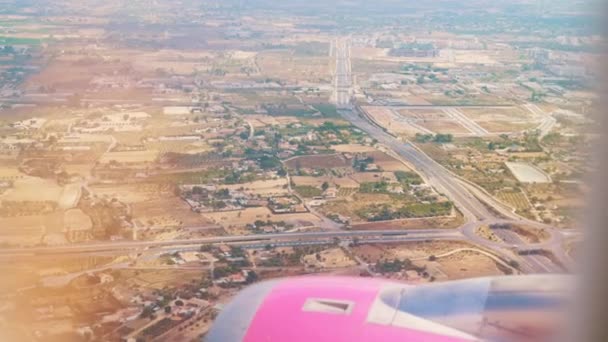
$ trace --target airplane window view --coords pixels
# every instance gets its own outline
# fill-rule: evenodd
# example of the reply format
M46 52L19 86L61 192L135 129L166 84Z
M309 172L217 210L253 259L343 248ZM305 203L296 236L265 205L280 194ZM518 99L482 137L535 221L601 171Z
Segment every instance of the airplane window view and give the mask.
M448 0L426 1L398 0L0 0L0 341L131 341L280 341L551 341L561 336L570 319L582 256L587 252L584 213L594 188L588 177L601 167L592 150L599 145L600 69L606 47L599 11L601 0Z

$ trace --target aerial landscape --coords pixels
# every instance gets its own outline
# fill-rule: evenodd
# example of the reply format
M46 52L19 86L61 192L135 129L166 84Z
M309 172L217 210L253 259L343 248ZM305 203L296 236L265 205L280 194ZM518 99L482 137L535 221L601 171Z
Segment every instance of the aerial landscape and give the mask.
M211 0L81 0L0 0L0 273L0 341L201 341L224 306L244 287L264 280L310 274L388 279L417 285L480 277L572 273L583 237L579 219L590 187L585 177L596 169L590 152L599 135L594 114L598 104L596 71L605 45L591 2L524 0L425 1Z

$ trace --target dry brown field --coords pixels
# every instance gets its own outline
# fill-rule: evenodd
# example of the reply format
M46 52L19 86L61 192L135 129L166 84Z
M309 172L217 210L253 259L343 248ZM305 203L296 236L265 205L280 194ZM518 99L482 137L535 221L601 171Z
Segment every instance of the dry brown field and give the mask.
M288 167L294 169L298 167L303 168L337 168L350 167L351 165L349 161L348 161L340 155L336 154L331 155L314 155L300 156L287 160L285 163Z
M450 120L435 120L437 121L429 120L418 121L417 124L431 131L436 133L447 134L467 134L472 133L464 127L459 124L458 122Z

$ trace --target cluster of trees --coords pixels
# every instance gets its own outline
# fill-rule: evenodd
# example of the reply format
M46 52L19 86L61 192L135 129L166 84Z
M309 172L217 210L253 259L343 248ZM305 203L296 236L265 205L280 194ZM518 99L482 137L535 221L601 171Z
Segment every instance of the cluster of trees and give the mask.
M398 181L403 185L418 185L422 184L422 180L420 176L416 173L415 172L401 171L395 171L394 174Z
M435 135L431 134L426 134L416 133L415 137L415 141L417 142L424 143L430 142L441 143L449 143L453 141L453 135L451 134L443 134L439 133Z
M269 220L265 221L261 220L257 220L254 222L254 226L256 227L269 226L274 225L282 227L288 227L289 225L284 221L275 221Z
M241 272L241 268L237 266L232 265L230 266L223 266L214 268L213 275L214 279L218 279L237 273ZM248 270L245 280L245 284L250 284L257 281L258 277L257 273L252 270ZM225 284L224 287L230 287L234 285L239 285L237 284Z
M248 172L234 171L234 170L224 177L224 183L227 184L236 184L250 182L255 180L255 176L252 172Z
M362 172L365 171L369 164L375 163L374 162L374 158L370 156L368 156L364 158L359 158L355 159L354 163L353 168Z
M388 260L382 260L378 261L374 267L375 271L381 273L391 273L410 270L414 270L420 273L424 272L425 268L414 265L412 261L406 258L402 260L398 259Z
M264 170L268 170L278 168L282 165L279 159L275 156L267 155L262 155L258 160L260 167Z
M361 215L367 217L368 221L381 221L407 218L430 217L450 215L453 205L451 202L442 202L440 203L415 203L407 205L397 209L393 209L386 205L374 208L369 208L362 212Z
M363 193L387 193L389 184L385 181L380 181L382 182L365 182L360 184L359 192Z

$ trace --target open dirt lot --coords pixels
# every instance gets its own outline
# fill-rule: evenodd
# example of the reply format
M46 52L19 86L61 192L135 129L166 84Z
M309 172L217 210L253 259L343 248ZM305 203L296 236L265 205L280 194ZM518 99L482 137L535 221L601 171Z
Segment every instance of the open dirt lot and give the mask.
M416 133L424 133L419 129L406 122L406 119L394 113L392 109L384 107L367 106L362 108L371 118L381 126L392 132L396 134L413 135Z
M381 151L373 151L375 152L366 153L366 155L371 157L374 159L374 163L384 171L411 171L411 169L409 168L402 162Z
M234 228L238 229L243 227L248 224L251 224L258 220L284 221L288 223L294 224L294 226L310 226L318 224L320 222L318 218L312 214L308 213L286 214L281 214L275 215L266 207L259 207L255 208L247 208L242 210L221 212L205 213L201 215L217 224L229 229Z
M0 196L0 200L15 201L49 201L58 202L63 194L63 187L59 186L53 181L35 177L26 176L21 179L14 181L13 188L8 190Z
M159 193L158 186L151 184L135 184L133 185L96 185L90 186L90 189L94 195L104 198L109 198L107 199L115 198L124 203L134 203L147 201L156 199L160 196Z
M439 109L435 109L429 108L431 109L398 109L397 112L401 115L405 117L420 120L432 120L445 119L449 119L449 117L443 110Z
M320 177L304 176L294 176L290 179L298 186L310 186L321 187L324 182L326 182L331 185L333 184L342 188L359 188L359 183L353 179L349 177L334 177L324 176Z
M196 271L189 270L154 270L150 271L144 270L120 270L113 273L120 278L128 279L127 283L132 286L136 286L146 288L159 289L189 282L191 279L199 281L202 275L205 271L195 270Z
M377 151L374 147L357 144L342 144L340 145L333 145L332 148L333 149L337 152L350 153L354 153L373 152Z
M306 80L314 82L322 80L330 80L329 72L332 62L329 56L314 56L301 57L293 55L292 51L287 49L280 51L268 51L260 52L256 58L256 63L260 69L260 73L266 77L300 81Z
M243 189L244 191L253 193L258 194L263 196L276 195L283 195L288 193L287 184L287 178L280 178L279 179L269 180L261 180L247 183L226 185L222 185L221 187L233 190Z
M17 244L30 245L40 243L42 236L46 233L62 233L64 226L64 214L60 211L44 215L25 216L11 217L0 217L0 242L6 242L12 244Z
M495 262L488 257L474 252L465 251L445 257L438 258L439 268L450 280L461 279L485 276L494 276L505 275L502 271L498 269Z
M153 152L150 157L152 157L152 154L160 152L160 154L168 153L172 152L177 153L183 153L190 154L203 153L212 150L212 147L203 141L160 141L158 142L147 142L146 147L149 151Z
M503 275L504 273L496 266L496 262L491 258L485 255L475 251L460 249L475 249L475 246L461 242L442 241L442 242L391 244L370 244L352 247L353 252L367 262L371 263L375 263L381 260L392 259L409 259L415 262L416 265L424 266L429 273L440 280L447 280L460 279L474 277ZM432 261L427 260L431 256L435 256L436 260Z
M460 108L459 110L469 118L477 123L486 130L493 133L506 132L515 132L533 128L538 125L538 121L534 118L530 112L518 107L509 107L507 108Z
M429 242L427 243L421 242L386 244L365 244L351 248L353 252L367 262L374 263L384 259L398 258L402 259L406 258L413 259L427 258L432 255L438 255L452 251L461 248L470 248L473 246L467 243L446 241L444 242Z
M339 268L355 266L356 262L349 257L341 248L330 248L322 251L316 254L307 255L303 257L304 262L307 266L319 268Z
M417 122L417 124L431 131L436 133L449 134L470 134L469 130L462 126L458 122L451 120L422 120Z
M84 57L79 60L70 60L67 58L56 58L48 65L37 73L28 78L25 85L26 88L37 88L39 87L52 88L59 92L66 91L72 91L75 89L87 89L90 82L97 74L111 74L114 72L128 68L128 64L124 62L115 62L105 61L101 59L88 59Z
M115 161L119 163L144 163L151 162L155 161L158 155L158 151L152 150L146 150L142 151L130 151L112 152L104 153L100 159L100 163L110 163L111 161Z
M246 121L251 123L255 128L259 128L267 126L282 125L286 125L292 123L296 123L300 121L295 117L279 116L275 116L255 114L250 114L245 117Z
M396 183L397 180L393 172L358 172L351 175L352 179L359 183L372 182L377 182L384 181L390 183Z
M189 206L179 198L173 197L168 198L159 198L147 201L134 203L131 206L133 219L147 222L149 218L157 218L162 217L169 222L180 222L183 227L190 227L210 225L212 221L203 216L191 211Z
M416 218L396 220L376 222L370 222L351 225L353 230L378 230L401 229L416 229L439 228L437 229L446 228L456 228L460 226L464 223L463 217L460 215L456 215L452 217L448 216L444 217L422 218Z
M531 123L519 121L490 120L492 121L478 121L477 123L486 130L491 133L506 133L523 131L528 129L532 129L538 125L535 123Z

